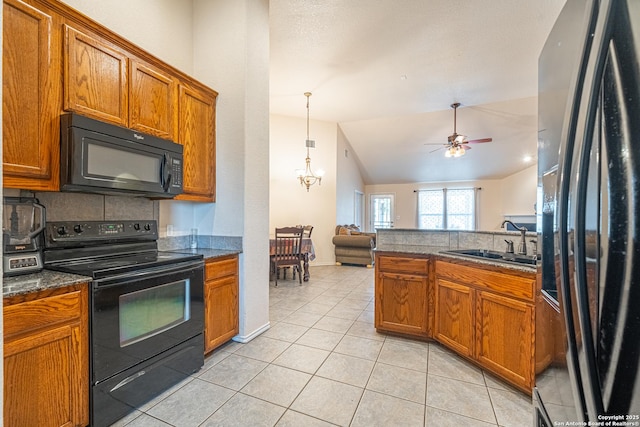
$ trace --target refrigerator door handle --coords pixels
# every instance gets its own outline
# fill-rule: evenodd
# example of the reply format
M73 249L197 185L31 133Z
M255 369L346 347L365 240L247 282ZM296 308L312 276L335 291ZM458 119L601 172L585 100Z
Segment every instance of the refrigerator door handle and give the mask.
M590 1L586 8L586 25L582 50L577 73L571 84L570 91L571 96L567 105L558 164L557 185L558 192L557 203L557 218L559 253L559 275L560 279L559 298L566 328L567 352L566 356L568 369L574 390L575 407L577 416L582 416L584 421L588 420L587 409L578 353L578 343L583 342L582 335L575 321L577 307L573 306L574 296L572 295L570 266L569 257L571 250L569 231L569 204L571 180L575 173L572 169L579 113L585 89L585 81L598 14L598 1Z
M603 160L608 167L602 172L607 174L607 215L604 266L601 272L600 323L603 331L598 338L598 361L605 412L612 414L640 414L640 317L638 313L640 266L640 186L640 151L637 146L640 133L640 77L637 64L640 58L639 44L634 44L634 33L638 34L640 2L616 2L613 29L603 83L602 121L603 125Z
M586 258L586 240L585 236L587 203L587 188L589 177L589 165L600 98L601 86L605 68L612 29L611 20L614 2L610 0L602 0L597 13L589 55L586 59L586 66L583 89L575 125L576 132L570 161L576 166L570 175L576 177L574 185L565 183L564 190L571 189L570 193L566 195L567 203L574 204L573 216L575 227L573 239L574 243L574 280L575 301L579 326L577 332L580 345L575 347L579 372L584 393L584 402L589 420L597 420L604 412L602 394L597 364L597 356L593 336L593 330L589 307L589 295ZM566 209L565 215L569 217L573 213ZM568 271L569 263L563 265ZM570 202L572 192L575 198ZM568 274L563 274L563 279L567 278ZM567 234L562 240L570 238ZM567 232L567 227L563 227L563 231ZM571 286L570 280L566 285Z

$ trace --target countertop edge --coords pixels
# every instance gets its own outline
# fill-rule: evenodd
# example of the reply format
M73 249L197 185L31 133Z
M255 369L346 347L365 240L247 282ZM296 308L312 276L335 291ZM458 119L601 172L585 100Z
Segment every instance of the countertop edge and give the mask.
M377 253L391 253L411 255L429 255L469 262L471 263L497 267L528 273L536 273L538 267L532 266L520 265L492 260L484 259L479 259L463 256L456 255L443 252L450 250L443 247L438 247L414 245L386 245L374 248Z
M50 290L83 283L87 283L91 281L91 277L44 269L40 272L16 276L2 277L3 298L7 298L42 291ZM178 249L165 252L172 252L202 255L205 261L232 255L236 255L243 252L240 250L201 248L195 249Z
M49 270L45 269L37 273L33 273L19 276L3 277L3 298L7 298L42 291L50 290L89 282L93 279L91 277Z

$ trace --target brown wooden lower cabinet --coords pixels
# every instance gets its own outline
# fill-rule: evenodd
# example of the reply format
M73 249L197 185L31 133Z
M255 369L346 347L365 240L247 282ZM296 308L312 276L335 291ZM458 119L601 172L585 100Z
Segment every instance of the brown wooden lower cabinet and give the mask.
M474 342L474 330L475 318L474 314L475 298L475 291L468 286L443 279L437 278L435 289L435 313L436 325L434 338L462 355L470 357L473 355Z
M421 339L432 338L527 393L531 393L534 379L534 359L535 315L534 305L535 273L510 269L435 256L405 254L377 251L375 265L375 326L378 331L396 333Z
M205 280L204 289L205 311L205 354L228 341L239 333L239 302L238 297L239 289L238 266L238 255L232 255L226 257L207 260L205 267Z
M529 391L533 385L532 358L534 344L532 331L534 322L533 305L489 292L477 291L477 308L478 318L476 326L476 357L482 365L511 382Z
M51 291L37 292L29 295L4 298L3 316L4 326L4 424L8 426L86 426L89 422L89 400L88 311L88 285L83 284Z
M377 330L398 333L423 338L430 337L429 294L429 259L398 256L387 256L376 254L375 269L375 326Z
M520 272L492 266L482 267L463 262L451 262L438 259L435 264L435 313L434 338L458 353L480 364L481 366L526 392L531 394L534 378L534 353L535 321L533 299L535 280L535 273Z

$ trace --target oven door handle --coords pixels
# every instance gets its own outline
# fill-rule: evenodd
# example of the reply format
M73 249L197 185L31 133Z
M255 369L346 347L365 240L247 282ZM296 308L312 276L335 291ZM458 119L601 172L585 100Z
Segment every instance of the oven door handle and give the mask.
M121 381L111 389L109 391L110 393L124 386L129 383L146 374L146 370L142 370L126 378Z
M201 269L204 271L204 260L198 260L196 261L190 261L162 266L155 267L137 271L130 271L121 274L94 280L93 285L94 288L105 288L111 286L118 286L127 282L143 280L159 277L163 277L169 274L182 273L187 273L191 271Z

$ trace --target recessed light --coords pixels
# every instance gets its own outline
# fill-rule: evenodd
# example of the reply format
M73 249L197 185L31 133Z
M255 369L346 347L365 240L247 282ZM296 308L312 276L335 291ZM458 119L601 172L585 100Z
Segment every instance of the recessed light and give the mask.
M407 80L407 76L405 75L401 75L400 78L402 80Z
M526 163L528 163L532 161L533 159L531 155L526 155L523 157L523 161Z

